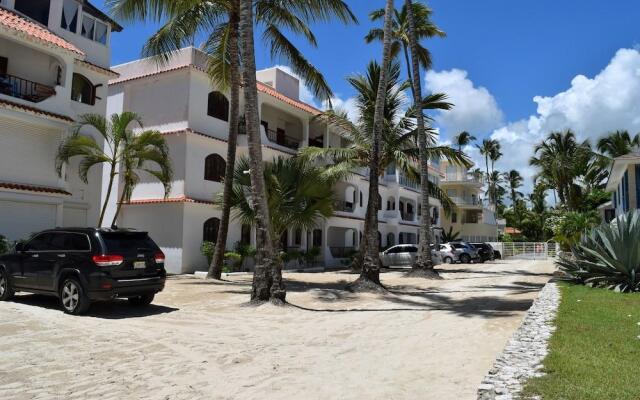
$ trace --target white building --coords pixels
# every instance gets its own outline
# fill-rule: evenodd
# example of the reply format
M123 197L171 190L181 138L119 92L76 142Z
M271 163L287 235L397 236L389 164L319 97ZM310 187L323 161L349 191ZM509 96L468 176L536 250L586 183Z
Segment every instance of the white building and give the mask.
M102 169L94 167L89 175L89 185L82 184L77 173L77 160L67 167L60 179L55 170L55 156L61 140L71 133L74 121L79 114L90 113L105 114L108 80L118 75L109 70L111 33L122 29L88 2L77 0L0 0L0 233L12 240L25 237L36 231L57 226L94 225L97 221L100 207Z
M484 180L480 174L473 174L466 167L452 164L442 160L441 165L444 176L440 181L440 186L455 203L456 209L452 211L450 215L443 215L442 223L443 229L447 232L451 229L452 233L459 232L459 239L471 242L497 242L499 224L496 218L494 206L489 204L483 197Z
M186 48L175 54L169 63L160 67L150 60L140 60L112 68L121 75L110 82L107 114L130 111L140 114L147 129L156 129L164 133L168 143L174 170L174 179L171 193L165 200L161 184L151 178L140 183L134 191L131 202L123 206L119 225L148 230L167 255L167 269L174 273L184 273L207 268L206 261L199 251L203 240L215 241L221 211L211 204L214 195L222 190L228 132L228 94L217 91L206 73L206 55L193 48ZM261 132L264 160L296 154L299 148L307 146L344 146L344 141L332 128L311 120L320 110L299 101L299 80L276 67L258 72L259 109L262 123ZM369 183L364 175L354 175L351 179L336 186L337 205L335 215L311 232L286 232L286 247L306 249L316 246L321 248L321 261L326 265L339 265L350 251L358 247L362 235ZM382 246L400 243L415 243L418 239L419 194L415 184L409 182L390 167L381 181L382 208L379 212L380 222L379 230ZM233 249L238 242L254 243L254 234L250 227L231 221L227 249ZM247 137L239 135L238 156L247 154ZM116 206L112 203L105 220L110 221ZM438 179L439 171L434 169L434 179ZM434 200L434 211L440 204Z
M614 218L627 212L634 209L640 209L640 151L636 150L628 154L615 158L611 167L610 174L606 186L606 190L612 193L612 201L604 204L599 208L604 220L608 222Z

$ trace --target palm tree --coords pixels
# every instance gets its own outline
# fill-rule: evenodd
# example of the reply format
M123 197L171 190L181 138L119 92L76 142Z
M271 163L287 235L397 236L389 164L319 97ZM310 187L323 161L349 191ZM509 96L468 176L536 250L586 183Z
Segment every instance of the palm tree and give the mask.
M275 248L279 248L279 239L288 229L309 231L318 226L321 221L333 215L334 209L334 196L333 185L340 179L344 177L343 173L315 165L306 159L298 157L290 158L279 157L272 162L265 162L264 169L264 177L266 184L267 202L269 209L271 220L273 244ZM233 175L233 188L231 201L234 217L240 220L244 224L256 225L257 221L257 213L250 199L251 185L250 177L244 172L250 168L248 158L241 158Z
M597 148L600 153L605 155L612 159L632 152L634 148L640 147L640 135L636 134L635 136L631 137L628 131L623 131L617 130L600 139L597 143Z
M338 171L355 172L369 167L372 156L372 138L370 134L373 120L375 100L377 93L380 66L375 62L370 62L366 75L356 75L348 78L348 82L357 91L356 102L359 118L356 122L350 121L345 114L335 110L326 111L315 118L338 129L347 146L339 148L323 148L309 147L302 150L301 156L315 160L322 160ZM403 97L409 83L400 81L400 64L394 61L390 66L389 79L387 83L384 115L385 121L377 171L377 175L382 175L389 166L393 165L412 181L420 181L420 172L415 166L419 161L419 151L416 145L417 133L415 122L415 109L410 109L403 112ZM429 143L427 154L430 159L444 158L453 163L468 167L472 165L466 155L447 146L435 146L435 137L428 135ZM454 208L454 204L439 187L428 182L429 196L440 199L446 214ZM423 99L422 103L425 108L446 108L451 105L443 101L444 95L434 94ZM366 241L362 241L358 257L364 257ZM362 258L355 259L355 269L361 269ZM370 228L365 219L365 232Z
M138 170L144 171L160 180L165 189L165 196L169 194L172 177L171 168L166 143L162 135L156 131L143 131L136 134L129 128L134 123L138 128L143 129L142 119L136 114L131 112L124 112L120 114L113 114L109 120L99 114L85 114L80 116L74 130L74 133L60 144L56 157L56 170L61 177L63 168L73 157L81 157L79 168L79 175L82 181L87 183L89 170L94 166L103 163L109 164L109 179L105 198L97 226L102 226L107 206L111 196L114 180L117 175L121 175L124 185L113 221L115 225L122 202L129 200L133 189L139 180ZM80 130L85 127L92 127L103 137L106 146L99 145L92 136L80 135ZM156 164L159 170L149 170L149 163Z
M208 71L213 81L223 89L230 87L230 129L227 153L226 176L231 176L234 170L239 118L240 66L239 44L239 0L152 0L108 0L114 14L127 19L152 19L156 21L168 20L145 45L143 53L162 62L167 61L175 50L192 43L196 34L203 32L208 35L203 50L210 55ZM284 4L266 0L254 0L255 14L251 16L263 30L263 37L270 49L273 58L282 57L291 64L293 71L299 74L318 97L328 100L332 97L332 92L321 73L310 63L279 28L303 36L312 47L317 45L315 37L307 25L311 22L326 21L336 18L346 23L358 21L347 5L342 0L323 0L311 2L300 0L289 1ZM224 182L224 192L228 201L223 202L222 216L213 258L207 276L220 279L229 223L231 182Z
M431 278L440 278L439 274L434 270L431 249L431 223L429 183L429 160L428 141L423 111L420 69L419 51L425 49L418 46L418 34L416 27L413 4L410 0L406 0L405 7L408 24L408 34L411 59L411 75L413 102L413 106L415 110L419 148L421 187L421 206L424 211L421 216L419 252L412 266L411 275L418 275ZM451 103L442 104L441 109L451 109Z
M467 131L463 131L454 137L453 144L457 146L458 147L458 151L462 151L462 147L466 146L471 143L471 142L476 140L476 137L472 135L468 132Z
M588 142L579 143L571 129L564 132L553 132L541 143L534 148L534 155L530 160L530 165L538 167L539 171L536 178L541 178L557 191L560 203L572 209L579 207L581 191L576 179L586 172L588 161L594 157Z
M391 61L391 45L392 39L391 34L393 6L393 0L387 0L385 9L383 35L383 53L374 108L372 132L372 149L369 167L369 192L366 216L367 229L364 236L366 252L363 259L361 273L358 279L350 285L350 289L356 291L377 291L382 289L379 277L380 270L379 261L379 244L377 235L378 219L377 213L378 207L378 194L379 174L377 170L379 166L381 140L384 127L385 117L384 112L387 86Z
M525 195L517 190L523 185L524 180L520 174L517 170L510 170L510 171L503 173L503 180L507 183L510 193L510 197L515 216L518 220L517 226L519 226L520 220L518 201Z
M503 185L504 181L503 174L496 170L492 170L488 178L489 187L492 188L493 196L493 203L497 208L501 208L504 206L503 202L503 198L506 193L506 189Z
M419 43L421 40L435 37L445 37L446 33L444 32L431 21L432 10L423 3L418 2L413 4L411 7L414 24L414 32L416 36L416 48L415 53L419 60L419 65L425 69L430 69L432 64L431 54L428 49L424 47ZM412 81L412 70L414 68L410 59L410 43L411 39L410 35L409 6L405 4L399 9L393 9L393 16L391 34L391 57L398 58L402 50L409 80ZM372 28L365 37L367 43L378 41L382 42L384 38L384 30L379 28ZM385 9L378 9L369 14L371 21L377 21L385 18Z
M493 171L493 167L494 157L496 161L499 153L499 147L496 151L496 147L500 145L497 140L489 139L483 139L482 144L475 144L481 154L485 157L486 174L488 181L489 202L495 203L494 192L490 178L492 174L489 169L489 160L492 159L492 166L491 170Z

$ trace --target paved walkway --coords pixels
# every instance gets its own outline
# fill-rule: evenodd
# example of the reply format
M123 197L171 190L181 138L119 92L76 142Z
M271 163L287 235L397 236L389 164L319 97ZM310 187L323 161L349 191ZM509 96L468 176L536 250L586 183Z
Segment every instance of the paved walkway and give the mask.
M63 315L54 299L21 294L12 302L0 303L0 399L407 399L474 399L476 387L521 320L523 315L554 269L550 262L535 261L504 261L496 263L446 266L442 282L403 277L401 272L384 273L382 279L391 291L387 296L352 294L341 289L356 276L347 273L287 274L288 299L294 307L246 307L251 276L234 276L226 284L181 278L171 280L153 307L136 309L123 302L96 305L86 318Z

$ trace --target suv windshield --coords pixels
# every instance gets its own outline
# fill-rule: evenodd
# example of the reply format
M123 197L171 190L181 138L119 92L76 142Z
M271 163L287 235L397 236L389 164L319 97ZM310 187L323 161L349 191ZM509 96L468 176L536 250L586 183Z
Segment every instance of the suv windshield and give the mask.
M125 254L137 252L141 250L153 251L158 249L157 245L156 245L146 232L103 232L101 235L105 248L104 249L105 253Z

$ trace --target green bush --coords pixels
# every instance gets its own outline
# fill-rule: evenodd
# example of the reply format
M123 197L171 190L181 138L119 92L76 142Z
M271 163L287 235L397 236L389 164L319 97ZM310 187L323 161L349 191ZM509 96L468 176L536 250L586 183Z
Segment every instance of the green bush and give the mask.
M214 252L215 250L215 243L213 242L206 241L202 243L200 250L202 255L204 255L207 259L207 265L210 265L212 261Z
M593 286L605 287L622 292L640 292L640 228L640 210L633 210L616 218L609 224L603 224L582 235L580 242L571 247L571 253L562 255L558 263L561 269L573 279L581 283Z

